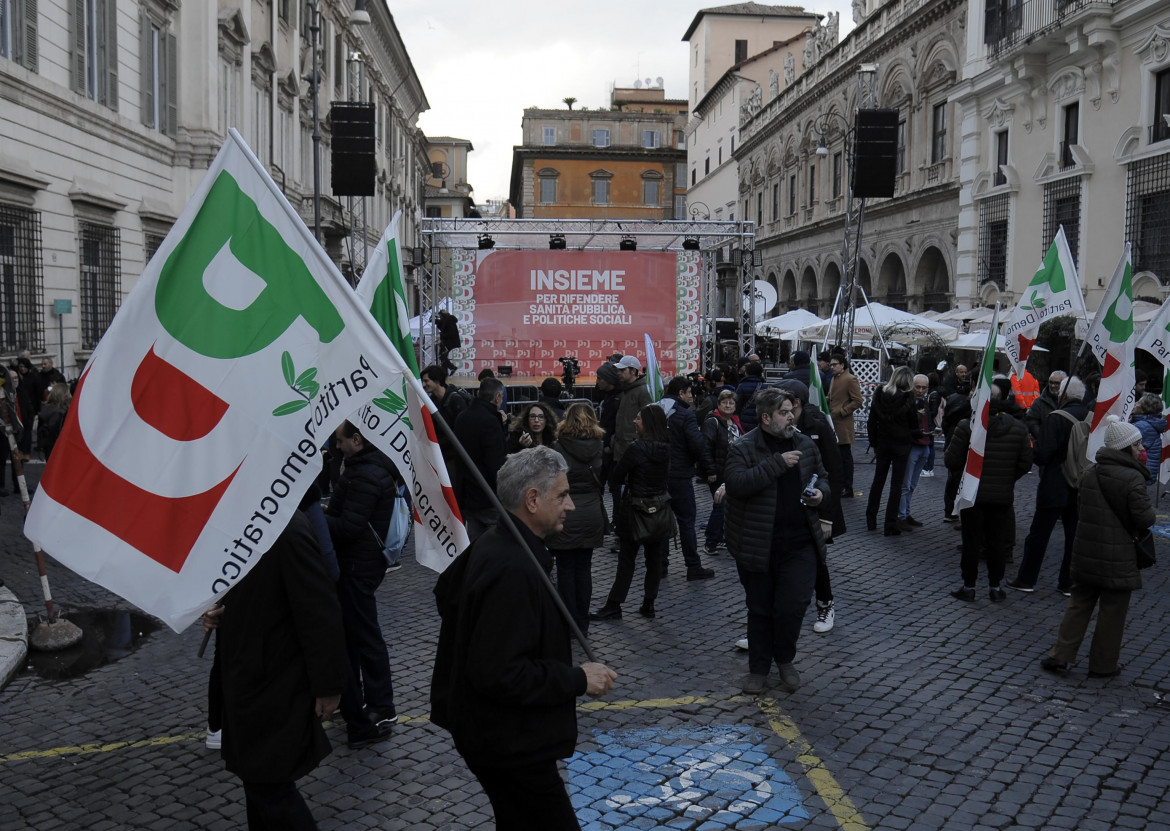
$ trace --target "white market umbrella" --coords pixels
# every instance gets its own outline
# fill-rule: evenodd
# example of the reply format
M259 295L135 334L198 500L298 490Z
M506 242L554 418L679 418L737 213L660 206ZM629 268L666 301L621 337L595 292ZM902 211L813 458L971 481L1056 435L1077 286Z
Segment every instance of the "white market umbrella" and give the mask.
M981 330L963 334L948 344L948 348L961 350L963 349L980 350L984 349L987 343L988 335L988 330ZM1005 338L997 333L995 351L1003 351L1005 342Z
M798 330L824 322L824 320L808 310L801 308L797 308L786 313L756 322L755 327L757 335L776 337L782 337L786 333Z
M928 343L937 338L947 343L959 335L955 326L903 311L875 302L871 302L867 305L856 307L854 319L854 340L870 340L880 333L887 338L893 338L904 343ZM832 336L837 326L838 315L827 321L801 329L799 333L801 339L820 340L828 333Z

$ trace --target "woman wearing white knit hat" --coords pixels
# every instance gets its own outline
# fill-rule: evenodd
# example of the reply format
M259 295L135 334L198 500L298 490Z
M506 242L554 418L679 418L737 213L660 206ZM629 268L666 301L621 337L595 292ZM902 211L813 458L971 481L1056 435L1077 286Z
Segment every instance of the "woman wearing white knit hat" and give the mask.
M1079 520L1072 556L1071 575L1073 586L1055 645L1041 663L1045 670L1065 674L1076 658L1094 608L1098 608L1097 622L1090 647L1088 676L1105 679L1120 674L1119 653L1132 591L1142 587L1133 538L1154 524L1155 516L1146 485L1148 478L1140 432L1136 426L1110 416L1105 432L1105 445L1097 453L1095 465L1082 477L1078 500Z

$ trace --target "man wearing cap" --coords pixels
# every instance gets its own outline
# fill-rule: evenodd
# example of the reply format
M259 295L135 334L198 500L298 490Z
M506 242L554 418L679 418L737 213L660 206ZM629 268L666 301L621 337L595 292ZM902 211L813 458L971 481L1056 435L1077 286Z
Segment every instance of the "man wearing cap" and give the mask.
M633 421L641 408L652 403L645 376L638 376L643 366L637 357L627 354L617 364L621 386L621 391L614 434L611 445L613 459L615 463L620 460L626 449L638 435Z
M1132 538L1152 525L1156 518L1147 489L1149 472L1145 465L1141 433L1136 426L1111 416L1105 428L1104 446L1097 451L1093 467L1082 476L1078 505L1080 521L1073 551L1071 592L1054 647L1040 663L1044 670L1064 674L1076 658L1095 607L1098 617L1089 653L1088 677L1105 679L1120 674L1119 654L1132 590L1143 588Z

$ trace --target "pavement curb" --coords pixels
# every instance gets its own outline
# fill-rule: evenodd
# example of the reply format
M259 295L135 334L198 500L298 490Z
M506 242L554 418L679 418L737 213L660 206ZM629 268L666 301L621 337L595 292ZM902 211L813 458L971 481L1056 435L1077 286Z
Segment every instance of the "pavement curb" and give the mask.
M7 587L0 587L0 689L4 688L24 664L28 651L28 637L27 622L23 606Z

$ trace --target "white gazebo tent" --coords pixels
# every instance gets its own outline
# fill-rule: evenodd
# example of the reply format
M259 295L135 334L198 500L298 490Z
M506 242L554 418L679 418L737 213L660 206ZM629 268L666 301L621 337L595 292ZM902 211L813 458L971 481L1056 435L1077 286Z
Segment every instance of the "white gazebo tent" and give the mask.
M955 326L893 308L877 302L871 302L856 308L854 316L854 342L871 340L878 337L892 338L903 343L921 344L939 340L949 342L960 334ZM800 339L819 340L834 337L838 315L826 321L799 330Z

